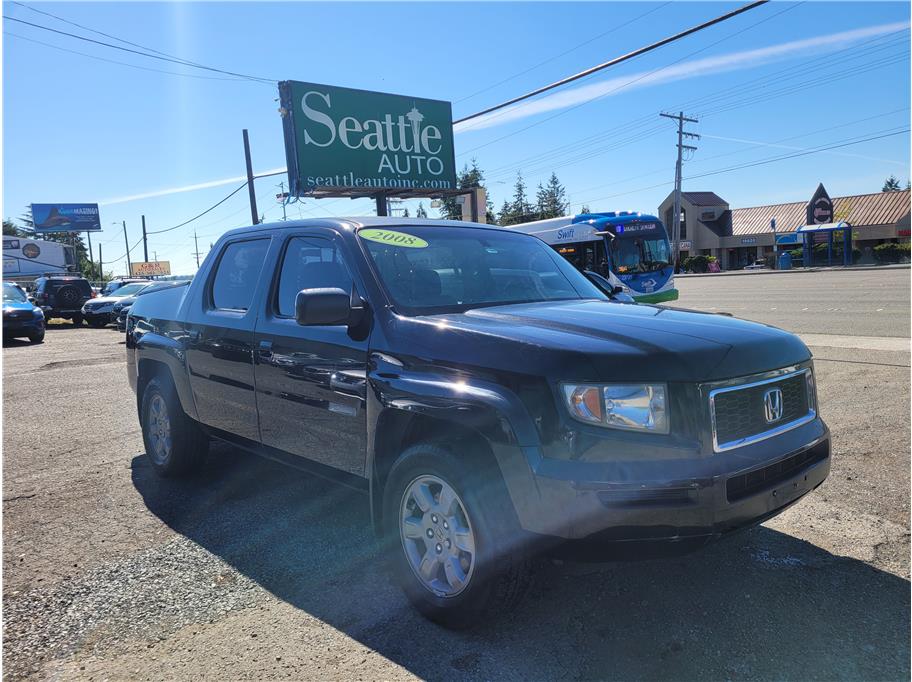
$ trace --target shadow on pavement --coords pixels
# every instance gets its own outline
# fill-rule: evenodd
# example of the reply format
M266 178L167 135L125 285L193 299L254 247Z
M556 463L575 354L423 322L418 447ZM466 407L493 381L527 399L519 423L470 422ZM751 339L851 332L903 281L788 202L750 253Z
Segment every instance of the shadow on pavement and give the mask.
M909 679L909 582L857 560L833 555L809 543L761 526L682 558L631 563L547 565L540 574L533 592L516 613L464 633L448 632L421 619L389 583L371 530L366 496L217 444L205 471L192 480L158 480L143 454L132 460L132 480L151 512L179 533L196 542L281 599L327 623L422 678L609 679Z

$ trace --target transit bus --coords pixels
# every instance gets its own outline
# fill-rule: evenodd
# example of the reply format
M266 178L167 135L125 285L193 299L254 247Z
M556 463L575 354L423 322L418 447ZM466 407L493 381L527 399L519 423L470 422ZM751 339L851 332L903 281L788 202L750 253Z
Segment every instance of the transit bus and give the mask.
M663 223L654 215L626 212L591 213L556 218L509 226L509 228L539 237L581 271L593 271L603 276L614 286L620 287L638 302L654 303L678 300L678 294L673 278L674 268L667 233Z

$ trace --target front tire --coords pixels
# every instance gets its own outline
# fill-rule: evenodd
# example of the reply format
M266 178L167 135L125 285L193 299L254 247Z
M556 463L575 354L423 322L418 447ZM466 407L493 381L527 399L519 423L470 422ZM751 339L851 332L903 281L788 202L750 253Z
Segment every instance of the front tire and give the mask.
M510 611L521 601L531 584L532 572L526 543L497 465L485 465L468 453L453 454L461 445L445 446L428 443L411 447L400 456L390 471L384 493L384 539L394 577L409 600L424 616L445 627L461 629L476 625L490 617Z
M141 409L141 425L146 452L156 473L163 477L181 476L198 469L204 460L208 449L208 439L197 424L184 413L172 384L157 377L148 382L143 393Z
M71 318L71 322L73 326L81 326L83 321L83 316L81 315L75 315Z
M101 318L95 318L88 321L89 325L94 328L102 328L107 325L107 321Z
M45 331L41 330L33 333L28 336L30 342L34 344L43 343L45 336Z

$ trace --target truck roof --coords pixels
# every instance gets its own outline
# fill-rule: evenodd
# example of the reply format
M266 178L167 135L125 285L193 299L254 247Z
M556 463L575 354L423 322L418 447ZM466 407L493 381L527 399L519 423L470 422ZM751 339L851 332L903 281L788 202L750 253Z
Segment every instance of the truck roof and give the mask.
M282 221L261 224L233 229L223 234L220 240L226 237L267 230L304 228L309 227L328 227L337 229L342 232L352 232L364 227L405 227L412 226L476 228L495 230L506 230L500 226L464 221L399 217L358 216L356 217L332 217Z

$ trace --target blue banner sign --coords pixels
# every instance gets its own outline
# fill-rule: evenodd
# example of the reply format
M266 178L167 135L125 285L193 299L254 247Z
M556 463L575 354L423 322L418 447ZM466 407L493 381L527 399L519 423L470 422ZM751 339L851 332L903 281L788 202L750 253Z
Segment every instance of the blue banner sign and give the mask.
M66 232L88 232L101 230L99 209L97 204L32 204L31 209L34 228L37 233Z
M776 239L775 237L776 244L795 244L799 243L798 234L796 233L789 233L787 234L776 235Z

